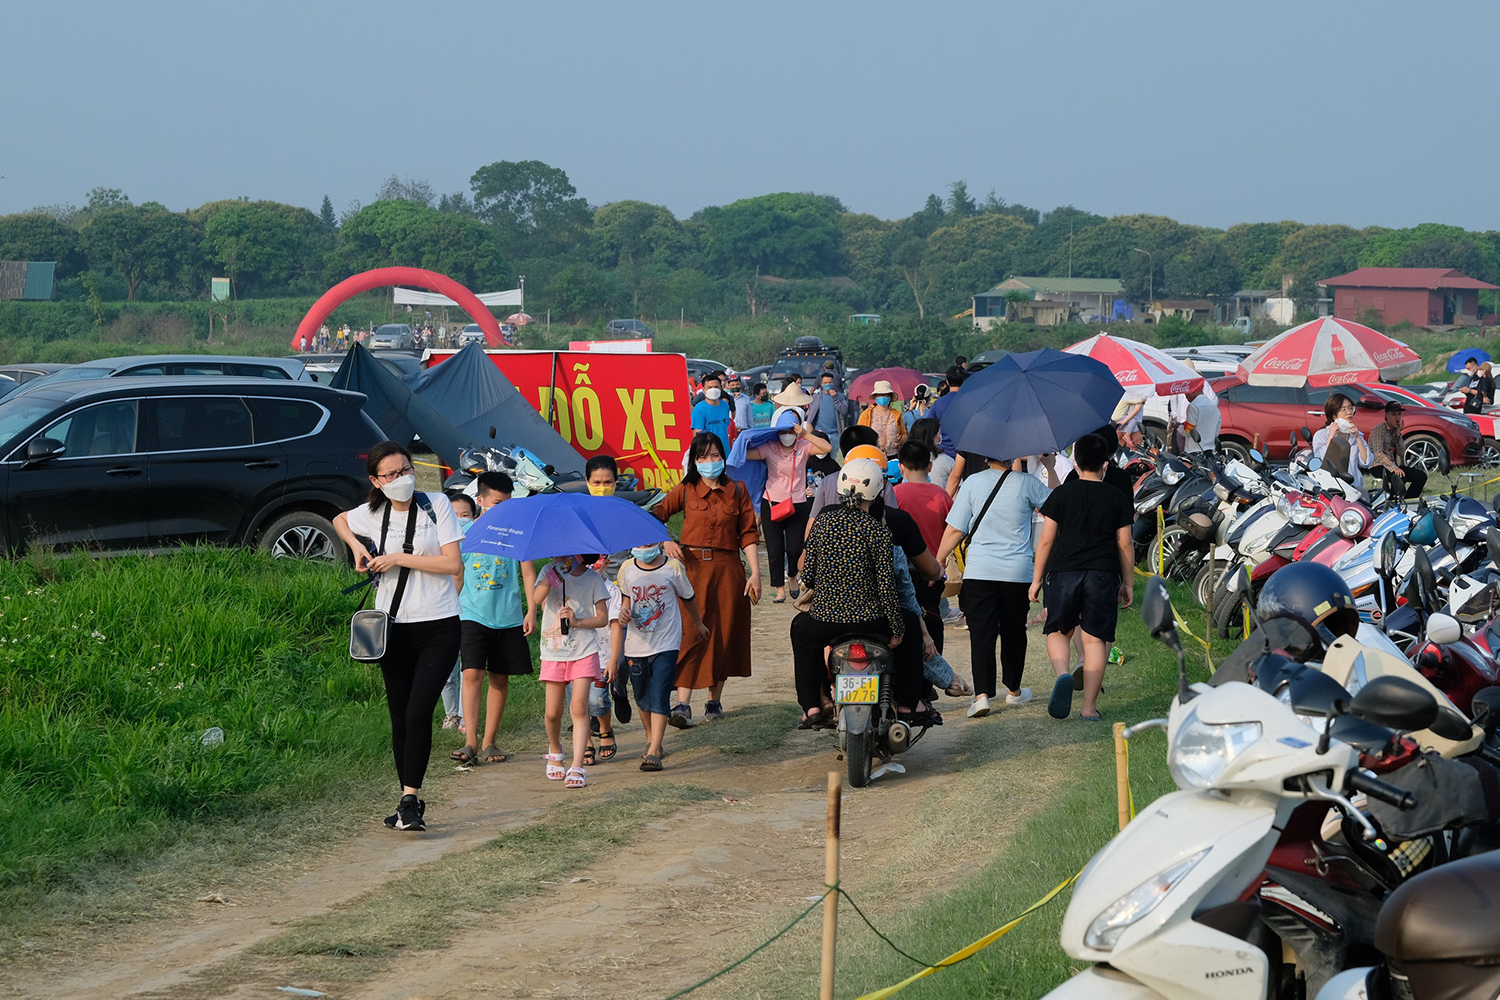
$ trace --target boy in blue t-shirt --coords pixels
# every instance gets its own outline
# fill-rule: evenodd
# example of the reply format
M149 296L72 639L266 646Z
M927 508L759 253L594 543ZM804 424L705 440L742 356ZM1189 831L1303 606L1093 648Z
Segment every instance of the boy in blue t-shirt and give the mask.
M704 375L703 382L704 400L696 404L691 411L691 429L696 432L709 431L717 434L727 447L732 440L730 430L734 409L723 397L723 379L720 373L715 372Z
M533 562L471 552L463 557L463 575L454 579L460 590L460 612L463 720L466 745L451 756L468 764L480 760L493 764L508 759L496 744L496 735L505 707L510 676L530 675L533 671L528 638L536 628L536 607L523 608L523 594L531 594L538 578ZM504 472L484 472L478 478L478 504L481 514L511 497L514 482ZM481 685L487 674L489 682L483 749L476 750Z

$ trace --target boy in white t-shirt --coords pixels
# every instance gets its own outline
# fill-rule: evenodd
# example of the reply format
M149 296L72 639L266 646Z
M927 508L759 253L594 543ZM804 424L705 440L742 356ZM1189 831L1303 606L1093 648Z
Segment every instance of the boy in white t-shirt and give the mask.
M589 691L601 672L597 630L608 625L608 595L603 577L590 569L598 554L564 556L553 561L540 575L533 592L533 605L543 607L539 675L546 688L544 721L549 743L546 778L564 781L566 788L583 788L588 782L584 765L585 750L589 745ZM574 727L573 766L565 771L562 767L561 722L565 691L570 681L582 682L573 685L569 708ZM615 667L610 666L605 677L612 681Z
M661 771L662 744L672 701L682 630L679 602L685 607L701 640L709 634L695 601L695 593L680 562L665 557L662 542L631 549L633 558L622 566L617 579L622 595L621 617L628 619L623 651L625 663L649 742L640 767L644 771Z

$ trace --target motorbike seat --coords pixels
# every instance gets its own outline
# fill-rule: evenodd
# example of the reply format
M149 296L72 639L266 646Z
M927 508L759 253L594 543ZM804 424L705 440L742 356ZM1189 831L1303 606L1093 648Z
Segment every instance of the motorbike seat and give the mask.
M1490 959L1500 955L1500 922L1494 918L1500 907L1500 858L1491 853L1452 862L1425 872L1399 887L1382 906L1376 922L1375 945L1383 954L1405 962L1474 959Z

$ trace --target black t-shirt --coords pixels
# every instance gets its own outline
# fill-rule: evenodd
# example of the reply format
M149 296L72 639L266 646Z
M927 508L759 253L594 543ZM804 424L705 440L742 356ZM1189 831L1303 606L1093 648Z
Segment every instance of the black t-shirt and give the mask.
M1040 508L1041 515L1057 522L1058 528L1045 572L1059 572L1097 570L1118 572L1120 568L1116 531L1133 523L1133 508L1121 491L1104 483L1080 478L1066 482L1053 491Z
M1122 491L1128 502L1133 506L1134 484L1130 475L1111 460L1105 464L1103 482ZM1076 468L1070 472L1063 482L1067 483L1077 481L1079 477Z
M884 520L891 531L893 543L904 551L910 564L927 549L916 520L907 512L889 505L884 505ZM918 576L913 566L913 578L917 580Z

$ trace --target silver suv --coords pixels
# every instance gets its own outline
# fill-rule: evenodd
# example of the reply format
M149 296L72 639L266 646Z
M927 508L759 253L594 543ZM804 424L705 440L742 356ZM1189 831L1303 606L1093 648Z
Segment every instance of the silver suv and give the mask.
M385 324L378 327L369 339L368 347L372 349L387 349L410 350L414 349L415 343L414 333L410 325L404 324Z

